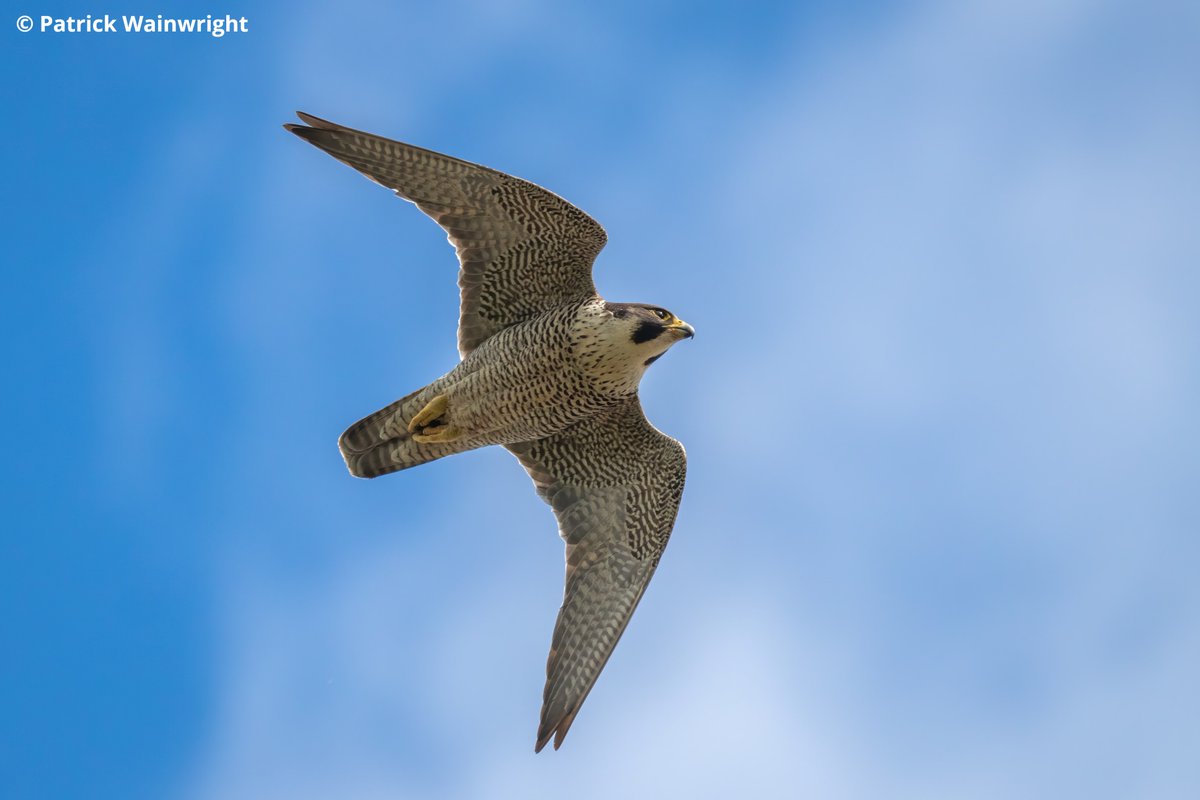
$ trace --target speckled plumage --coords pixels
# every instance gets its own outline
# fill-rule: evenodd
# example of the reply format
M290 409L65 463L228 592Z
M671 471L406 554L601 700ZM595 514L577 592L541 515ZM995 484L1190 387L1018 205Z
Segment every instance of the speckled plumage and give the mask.
M459 256L461 300L458 340L462 361L441 378L350 426L338 442L352 475L375 477L485 445L502 444L516 455L555 514L567 549L565 595L552 640L536 751L552 738L557 749L624 630L657 565L673 527L684 485L686 462L683 447L646 421L636 391L645 369L677 340L693 335L691 327L654 305L608 303L597 295L591 276L592 262L607 241L603 229L584 213L545 189L490 169L301 114L306 125L284 127L418 206L445 229Z

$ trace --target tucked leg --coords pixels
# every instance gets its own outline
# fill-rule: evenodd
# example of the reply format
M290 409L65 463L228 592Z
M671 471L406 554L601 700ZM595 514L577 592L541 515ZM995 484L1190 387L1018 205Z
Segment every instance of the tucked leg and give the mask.
M454 441L459 438L461 434L458 428L447 423L444 417L448 408L448 397L443 394L435 397L411 419L408 425L408 431L413 435L413 440L419 443L442 443Z

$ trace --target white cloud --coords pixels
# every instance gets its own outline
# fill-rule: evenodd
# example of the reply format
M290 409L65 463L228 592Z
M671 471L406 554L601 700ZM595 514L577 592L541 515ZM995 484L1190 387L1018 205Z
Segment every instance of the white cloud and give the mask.
M399 476L424 497L377 486L405 503L404 512L340 491L326 516L369 531L302 583L230 559L236 587L221 614L225 642L218 718L184 794L199 796L516 796L571 788L576 797L627 793L773 797L1173 796L1197 780L1181 742L1195 742L1192 704L1171 702L1190 682L1198 593L1178 578L1159 583L1173 555L1193 554L1177 480L1195 450L1196 342L1185 333L1196 245L1195 107L1186 103L1196 56L1167 47L1112 83L1097 83L1111 52L1152 50L1150 22L1114 4L1075 4L929 3L853 33L781 70L748 102L723 97L743 114L707 147L705 192L673 197L689 230L625 229L627 249L670 272L669 283L726 287L720 297L689 296L707 322L695 347L647 383L646 401L688 445L693 464L680 527L655 585L561 753L532 758L532 735L560 565L549 517L510 458L472 456L424 477ZM673 190L645 163L595 178L601 196L666 197ZM700 92L669 107L679 129L708 114ZM439 506L462 486L488 486L487 502ZM471 70L461 64L449 79L431 75L422 104ZM388 105L383 78L360 91L370 109ZM614 261L608 283L633 286L643 278ZM421 529L395 541L385 532L403 516ZM287 357L287 341L265 341L260 358ZM480 38L476 66L497 54ZM350 69L329 90L357 84ZM683 386L692 404L671 403Z

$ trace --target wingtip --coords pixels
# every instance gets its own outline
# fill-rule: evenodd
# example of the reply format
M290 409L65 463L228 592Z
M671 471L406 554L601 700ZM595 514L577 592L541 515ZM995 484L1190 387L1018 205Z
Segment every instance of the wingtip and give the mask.
M552 726L541 728L535 747L535 753L540 753L545 746L553 740L553 747L555 751L559 750L573 722L575 714L571 713L559 720Z
M558 724L554 724L550 727L546 722L542 722L541 726L538 730L538 744L533 746L533 752L540 753L545 746L549 744L552 738L554 741L554 750L558 750L558 746L564 742L562 736L558 736Z
M540 753L555 735L557 732L557 725L547 728L545 723L539 730L535 746L535 754ZM561 740L555 742L554 749L557 750Z
M338 129L343 127L324 119L307 113L302 111L295 111L296 115L304 122L308 125L314 128L331 129Z
M559 750L562 742L562 737L552 732L547 734L545 738L539 740L535 745L535 754L539 753L544 749L546 745L550 743L551 738L555 739L551 748L555 751Z
M286 130L311 144L315 144L318 136L317 129L302 125L292 123L288 123L283 126Z

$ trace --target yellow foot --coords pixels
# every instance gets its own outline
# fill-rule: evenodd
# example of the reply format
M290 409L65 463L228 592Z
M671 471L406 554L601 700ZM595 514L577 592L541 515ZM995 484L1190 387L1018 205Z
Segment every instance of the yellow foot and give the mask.
M422 432L411 435L413 440L419 443L445 443L452 442L460 438L461 434L459 427L442 424L443 425L432 426L424 428Z
M448 397L443 394L435 397L409 421L407 428L409 433L418 433L421 429L434 424L445 413L448 406Z
M408 430L415 442L422 443L441 443L453 441L462 434L456 426L449 425L444 419L448 406L448 400L446 395L442 394L435 397L420 411L411 420L408 425Z

